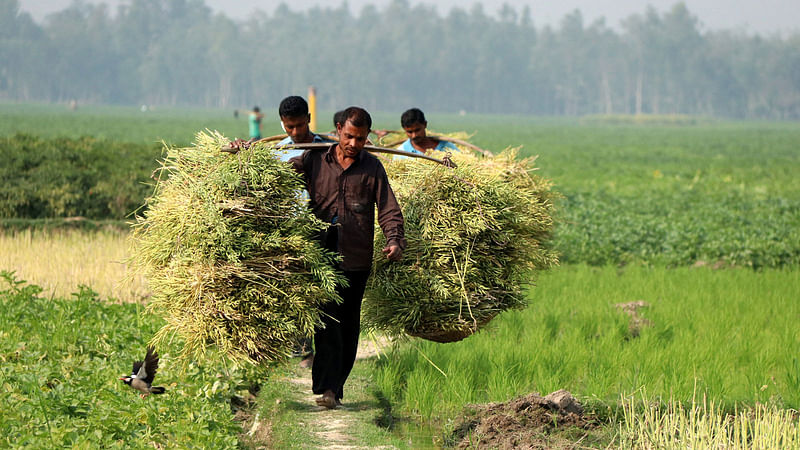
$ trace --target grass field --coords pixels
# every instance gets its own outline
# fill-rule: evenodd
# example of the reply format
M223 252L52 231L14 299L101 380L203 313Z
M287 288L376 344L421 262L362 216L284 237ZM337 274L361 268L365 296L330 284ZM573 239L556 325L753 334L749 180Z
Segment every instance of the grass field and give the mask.
M567 119L503 116L460 116L431 114L429 120L431 129L444 132L463 131L474 133L473 141L496 152L508 146L523 145L522 155L538 155L539 172L554 182L554 189L563 194L555 243L565 263L613 264L637 262L671 266L691 265L699 261L757 268L800 265L800 179L793 174L800 172L800 157L796 143L800 141L800 124L790 123L701 121L691 125L607 124ZM243 135L246 123L243 119L236 120L227 111L166 109L142 113L133 108L87 107L71 112L52 106L32 106L0 104L0 135L24 130L38 135L77 137L87 133L116 141L134 141L151 145L162 140L177 145L188 145L196 132L205 128L217 129L231 137ZM61 211L65 204L81 204L83 209L91 209L91 200L79 202L73 179L81 179L81 167L69 167L75 174L49 187L43 185L28 193L24 186L40 183L45 174L31 173L0 193L0 211L6 195L10 196L7 208L19 208L19 196L32 195L30 202L44 202L51 205L46 211ZM118 166L131 168L130 173L150 174L156 166L152 152L145 147L116 162ZM122 219L140 203L129 199L134 191L127 189L120 198L127 198L128 211L111 208L116 220ZM375 113L375 127L397 128L395 114ZM109 187L95 176L89 181L111 201L115 198ZM264 134L279 133L277 118L267 115ZM20 171L12 165L6 168L11 179ZM112 170L98 166L93 173ZM140 180L132 183L148 183L147 175ZM50 151L55 143L41 144Z
M437 344L412 339L393 348L385 357L356 367L388 410L439 432L451 426L466 403L504 401L534 391L569 390L606 423L617 444L627 448L697 448L710 445L687 430L710 436L733 435L713 423L730 423L742 430L781 437L762 448L796 448L800 423L790 411L800 409L800 305L800 177L800 123L689 121L686 125L620 124L562 119L431 114L427 117L432 130L474 132L473 142L493 150L524 144L523 154L539 156L540 171L563 195L555 244L562 254L562 267L544 274L529 292L531 307L499 316L484 331L459 343ZM47 288L45 295L24 284L7 288L0 279L0 329L3 365L0 381L6 395L0 407L12 413L0 420L4 445L135 446L178 446L186 441L212 447L238 446L240 428L233 420L229 402L255 375L232 369L221 376L217 361L197 365L187 375L167 365L163 376L185 389L186 396L131 408L139 398L115 384L155 331L161 319L141 315L141 305L109 305L106 298L137 299L143 288L121 291L113 280L122 276L123 234L105 231L57 232L5 231L0 238L0 267ZM46 137L91 135L125 142L189 144L195 132L208 127L234 137L246 134L246 121L225 111L156 109L143 114L134 108L82 107L74 113L54 106L4 104L0 106L0 136L23 131ZM289 411L279 438L287 442L303 432ZM398 129L396 114L376 113L374 126ZM385 433L364 431L366 447L384 444ZM644 301L636 311L638 325L616 304ZM277 119L268 111L263 134L279 133ZM727 448L744 448L756 442L751 434L738 444ZM260 411L283 414L265 403Z
M643 389L654 397L687 402L697 395L706 395L728 410L742 404L773 403L792 409L800 408L800 330L795 326L800 313L796 292L800 292L800 278L796 270L715 270L708 268L629 268L566 266L544 274L530 293L530 306L522 311L505 313L486 330L459 343L441 344L414 341L377 365L377 376L388 397L425 418L444 416L467 403L499 401L520 393L537 391L545 394L563 388L599 404L615 404L620 397ZM643 322L634 326L631 316L615 305L642 301L646 304L635 312Z
M396 431L412 442L441 441L465 404L506 400L530 392L545 393L564 388L574 393L590 412L611 427L612 441L638 448L644 439L667 438L660 424L670 421L684 432L727 422L726 414L739 411L742 428L758 434L753 426L759 419L783 433L784 442L797 443L798 418L782 411L797 408L800 378L797 357L800 339L795 323L800 312L795 296L800 283L796 270L697 269L629 268L566 266L545 274L531 294L531 308L502 315L488 329L459 343L439 344L414 340L386 349L385 357L361 363L355 368L365 393L364 402L382 402L399 424ZM167 386L170 395L148 399L147 404L118 381L161 322L136 304L109 304L84 287L66 299L42 299L34 285L8 283L14 279L7 275L0 290L3 369L0 382L7 394L0 402L8 413L0 423L0 434L32 447L52 444L130 446L132 442L180 447L182 441L224 447L233 446L241 433L230 412L231 397L247 397L246 388L253 383L267 383L259 409L264 414L276 414L276 442L292 442L308 433L285 385L271 383L268 375L255 376L226 366L212 358L182 370L170 365L172 349L164 352L160 378ZM399 439L367 421L366 430L355 431L373 446ZM630 316L614 305L639 301L648 304L636 312L645 321L633 328ZM687 411L703 397L714 403L702 405L691 416ZM410 432L413 423L425 424L427 436ZM749 408L761 404L771 407L758 418ZM682 448L686 442L672 438L672 445L657 448ZM717 419L704 424L691 422L713 414ZM276 410L276 400L290 403L280 411ZM92 435L79 432L89 426Z

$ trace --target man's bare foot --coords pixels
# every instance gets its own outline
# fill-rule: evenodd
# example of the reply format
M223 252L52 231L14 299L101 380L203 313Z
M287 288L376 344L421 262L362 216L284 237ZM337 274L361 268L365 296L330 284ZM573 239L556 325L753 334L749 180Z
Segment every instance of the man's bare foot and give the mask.
M332 390L328 390L323 393L321 397L315 399L317 405L322 406L328 409L332 409L337 407L337 400L333 391Z
M307 357L301 361L300 360L299 366L303 368L310 368L314 365L313 364L314 355L312 354Z

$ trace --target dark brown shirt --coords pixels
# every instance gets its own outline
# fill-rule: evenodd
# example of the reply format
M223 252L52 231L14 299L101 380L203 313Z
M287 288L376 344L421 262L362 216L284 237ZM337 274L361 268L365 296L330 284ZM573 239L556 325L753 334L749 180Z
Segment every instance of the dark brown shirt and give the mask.
M375 210L377 206L379 224L389 245L395 244L405 250L404 225L402 213L391 188L383 164L375 157L363 149L354 161L346 170L340 166L335 155L336 143L326 150L306 150L303 154L290 159L295 170L303 176L310 199L310 207L317 218L338 227L338 251L342 256L341 270L370 270L373 256Z

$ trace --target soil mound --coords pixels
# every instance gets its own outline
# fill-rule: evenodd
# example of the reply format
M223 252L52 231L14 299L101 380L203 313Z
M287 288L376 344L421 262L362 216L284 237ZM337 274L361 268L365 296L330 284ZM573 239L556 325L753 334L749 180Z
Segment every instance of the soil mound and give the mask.
M468 405L464 422L458 425L452 436L456 448L531 449L574 448L574 444L585 432L598 426L594 421L584 416L582 407L568 391L560 390L543 397L534 393L502 403L492 403L480 405Z

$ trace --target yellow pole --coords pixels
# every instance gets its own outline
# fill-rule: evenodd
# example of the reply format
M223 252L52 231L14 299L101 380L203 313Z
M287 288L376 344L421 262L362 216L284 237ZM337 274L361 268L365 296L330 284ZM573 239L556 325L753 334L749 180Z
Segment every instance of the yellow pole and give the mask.
M308 91L308 102L309 106L310 120L309 127L312 132L316 132L317 127L316 124L316 120L317 116L316 111L316 90L314 86L309 86Z

